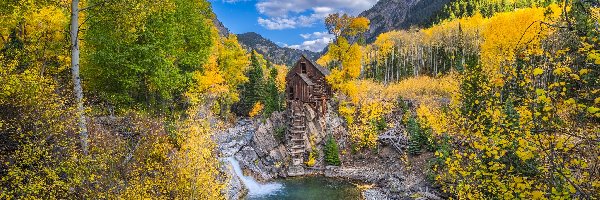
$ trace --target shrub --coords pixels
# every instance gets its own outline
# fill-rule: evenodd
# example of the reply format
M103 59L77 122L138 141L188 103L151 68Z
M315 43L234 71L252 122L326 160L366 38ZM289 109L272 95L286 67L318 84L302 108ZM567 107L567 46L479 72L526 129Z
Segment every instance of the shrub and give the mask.
M332 165L338 166L342 164L341 163L339 156L339 150L337 144L337 143L334 137L330 135L325 145L325 160L327 164Z
M420 154L423 147L423 146L428 144L428 139L425 134L417 120L412 116L409 116L408 124L407 125L407 129L409 133L409 143L408 152L411 154L416 155Z
M283 141L284 139L286 127L284 126L279 126L275 128L274 133L274 137L280 141Z

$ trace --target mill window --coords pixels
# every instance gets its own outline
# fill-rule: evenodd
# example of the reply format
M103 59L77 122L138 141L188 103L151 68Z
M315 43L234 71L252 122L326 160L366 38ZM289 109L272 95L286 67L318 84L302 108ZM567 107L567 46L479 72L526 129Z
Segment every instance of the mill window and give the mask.
M288 93L289 91L289 99L294 99L294 92L293 87L290 87Z
M301 73L306 74L307 73L306 64L307 63L301 63Z

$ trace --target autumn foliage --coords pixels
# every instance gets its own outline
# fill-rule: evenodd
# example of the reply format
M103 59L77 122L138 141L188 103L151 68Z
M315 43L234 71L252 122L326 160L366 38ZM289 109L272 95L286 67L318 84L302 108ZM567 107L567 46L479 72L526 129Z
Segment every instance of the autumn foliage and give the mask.
M173 0L156 2L134 1L89 1L81 2L82 11L80 25L83 80L89 128L89 154L84 154L79 146L74 97L72 89L68 30L70 1L54 1L1 2L0 14L0 199L162 199L166 198L223 199L222 192L227 177L219 171L221 164L217 159L212 134L221 124L219 120L228 115L229 107L239 100L238 86L248 81L245 73L249 63L249 55L241 47L234 36L219 36L212 22L214 16L207 1L185 1Z
M523 8L514 10L506 7L497 10L479 11L444 20L430 28L397 31L381 34L373 44L356 47L357 54L343 38L330 45L330 51L318 61L339 71L333 71L328 80L339 93L339 113L346 118L354 147L359 149L375 147L378 134L382 132L376 122L385 119L390 110L407 108L398 98L415 103L413 108L405 110L401 120L408 131L409 145L408 151L417 155L424 150L435 152L430 171L433 179L449 197L461 199L517 198L540 199L599 198L600 184L597 169L600 160L598 149L598 126L600 101L598 96L599 36L598 29L593 27L598 24L597 8L589 1L575 1L568 5L544 4L521 1L506 1ZM341 46L348 51L349 59L336 52ZM358 73L338 66L358 66ZM491 8L484 3L476 5L483 9ZM469 1L458 1L451 6L462 4Z

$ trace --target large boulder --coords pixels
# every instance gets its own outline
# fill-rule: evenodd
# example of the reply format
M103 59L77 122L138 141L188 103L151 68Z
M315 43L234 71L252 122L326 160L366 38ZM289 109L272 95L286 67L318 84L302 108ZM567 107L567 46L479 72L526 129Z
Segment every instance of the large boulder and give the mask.
M270 119L266 119L264 123L259 123L256 131L253 137L251 146L252 145L254 147L260 157L264 157L268 155L270 151L274 149L278 146L279 146L279 142L275 139L274 134L274 127L272 122Z

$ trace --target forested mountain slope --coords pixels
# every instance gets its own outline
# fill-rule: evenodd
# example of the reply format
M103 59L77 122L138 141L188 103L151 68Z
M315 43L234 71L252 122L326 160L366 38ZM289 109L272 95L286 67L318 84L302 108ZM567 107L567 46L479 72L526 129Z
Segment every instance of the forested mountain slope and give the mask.
M407 29L411 27L422 27L431 24L432 20L436 15L451 0L380 0L371 8L358 15L368 18L371 24L369 32L366 33L367 42L373 42L379 34L393 30Z
M265 56L266 59L274 63L279 64L284 64L290 66L294 64L299 59L301 55L305 55L309 58L314 60L317 59L320 54L319 52L314 52L306 50L302 50L294 49L287 47L282 47L269 40L254 32L247 33L239 34L237 36L240 43L248 50L254 50L261 54Z

